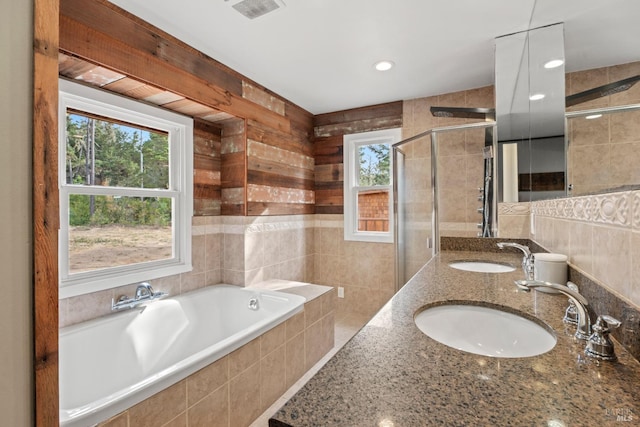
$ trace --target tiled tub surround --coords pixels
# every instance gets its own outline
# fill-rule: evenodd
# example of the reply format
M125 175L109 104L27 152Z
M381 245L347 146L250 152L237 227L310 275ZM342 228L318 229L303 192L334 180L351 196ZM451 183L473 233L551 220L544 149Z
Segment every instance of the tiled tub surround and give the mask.
M335 289L316 285L312 291L303 293L309 299L301 312L235 351L170 387L101 424L101 427L141 426L158 427L218 427L236 427L247 426L275 401L326 353L333 347L334 331Z
M285 216L251 217L222 217L223 246L222 277L223 282L237 285L248 286L267 280L278 279L308 282L314 282L314 228L315 222L314 215L290 215Z
M177 296L155 301L142 308L133 309L61 329L59 339L59 386L60 425L67 427L84 427L101 422L139 403L236 350L245 344L267 332L303 310L306 297L264 289L246 288L230 285L214 285Z
M270 426L367 426L386 425L407 426L430 425L614 425L620 414L636 420L640 413L640 402L637 397L640 375L640 364L616 342L618 362L607 363L588 358L583 354L584 344L573 339L574 329L561 322L568 299L561 295L517 291L512 281L522 278L522 270L499 274L463 272L447 266L450 261L472 258L508 262L518 267L522 257L518 254L445 251L433 259L350 341L290 400L270 420ZM462 352L445 346L424 335L414 324L414 313L426 304L448 300L467 300L507 306L538 318L553 328L558 338L557 346L548 353L531 358L497 359Z
M193 270L188 273L156 279L150 281L155 290L161 290L176 295L206 286L222 283L244 286L249 286L265 280L280 279L313 282L314 222L314 215L296 215L294 216L260 217L234 217L208 216L194 217L192 223L192 258ZM59 320L60 328L111 313L111 300L123 294L133 296L137 283L112 289L60 300Z

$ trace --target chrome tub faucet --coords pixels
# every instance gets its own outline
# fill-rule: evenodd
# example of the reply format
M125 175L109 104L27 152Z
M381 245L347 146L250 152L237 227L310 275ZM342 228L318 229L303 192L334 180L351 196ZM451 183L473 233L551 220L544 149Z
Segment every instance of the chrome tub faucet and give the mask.
M160 291L155 292L152 287L148 282L143 282L138 285L135 292L134 297L130 298L125 295L120 295L116 300L112 298L112 311L134 308L148 302L168 296L168 293Z

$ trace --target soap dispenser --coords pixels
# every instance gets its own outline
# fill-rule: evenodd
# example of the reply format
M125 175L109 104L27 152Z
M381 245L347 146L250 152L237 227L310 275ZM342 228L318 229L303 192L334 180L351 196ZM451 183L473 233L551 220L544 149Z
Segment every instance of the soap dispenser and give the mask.
M613 317L606 315L600 315L592 327L593 332L588 340L585 352L588 356L607 361L616 361L616 356L614 352L614 346L609 336L611 330L620 326L621 322Z

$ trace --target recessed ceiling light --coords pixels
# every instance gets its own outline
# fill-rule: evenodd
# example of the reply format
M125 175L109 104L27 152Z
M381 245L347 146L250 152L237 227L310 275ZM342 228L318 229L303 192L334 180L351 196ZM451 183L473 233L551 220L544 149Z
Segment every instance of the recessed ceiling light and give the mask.
M546 96L543 94L540 93L536 94L530 95L529 99L532 101L535 101L543 99Z
M585 115L585 119L591 120L592 119L596 119L602 117L602 114L594 114L586 116Z
M564 60L560 59L553 59L555 60L551 60L544 64L544 67L548 69L556 68L564 64Z
M383 60L379 61L374 64L374 68L379 71L387 71L391 69L395 65L393 61L387 60Z

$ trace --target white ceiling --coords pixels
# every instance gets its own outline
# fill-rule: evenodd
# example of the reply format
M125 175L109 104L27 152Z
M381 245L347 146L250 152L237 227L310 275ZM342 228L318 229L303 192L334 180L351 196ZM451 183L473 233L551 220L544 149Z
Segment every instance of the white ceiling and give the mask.
M417 0L284 0L286 7L253 20L246 19L225 0L109 0L311 112L317 114L399 100L411 99L490 85L494 78L494 37L559 22L565 22L566 71L573 71L640 60L640 0L457 0L453 1ZM373 64L380 59L391 59L397 65L388 72L374 71Z

